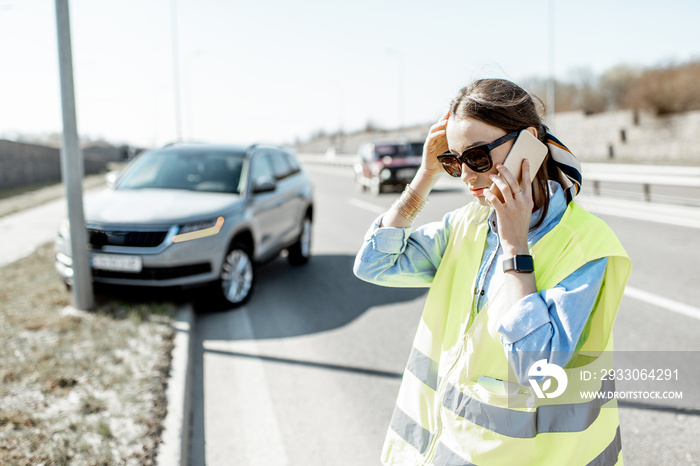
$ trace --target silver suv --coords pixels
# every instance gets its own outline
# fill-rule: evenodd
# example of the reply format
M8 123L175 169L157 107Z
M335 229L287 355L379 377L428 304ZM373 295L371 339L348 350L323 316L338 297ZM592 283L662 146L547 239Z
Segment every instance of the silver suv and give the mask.
M283 250L287 250L289 262L295 265L306 264L310 257L313 211L312 186L309 178L293 154L281 148L257 145L248 147L196 144L168 146L140 154L118 175L110 188L85 199L85 216L88 233L93 281L107 284L159 287L214 284L216 293L225 303L234 306L245 303L252 293L256 277L256 264L275 257ZM73 276L68 223L64 220L55 242L55 268L65 282L70 284Z

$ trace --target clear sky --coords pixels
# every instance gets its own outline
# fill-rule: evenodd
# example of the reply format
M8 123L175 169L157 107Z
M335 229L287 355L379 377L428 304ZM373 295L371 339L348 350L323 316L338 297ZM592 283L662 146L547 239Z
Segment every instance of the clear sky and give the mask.
M556 78L565 80L574 69L590 68L596 75L620 63L647 66L700 57L700 0L401 0L70 0L78 124L81 135L150 147L175 140L176 132L172 27L172 5L176 4L178 33L183 138L202 141L245 143L265 141L283 143L306 138L317 129L354 131L370 122L387 127L433 121L441 114L457 90L475 77L504 77L517 81L534 76L548 76L552 57ZM0 0L0 137L11 137L17 133L61 132L61 122L54 0Z

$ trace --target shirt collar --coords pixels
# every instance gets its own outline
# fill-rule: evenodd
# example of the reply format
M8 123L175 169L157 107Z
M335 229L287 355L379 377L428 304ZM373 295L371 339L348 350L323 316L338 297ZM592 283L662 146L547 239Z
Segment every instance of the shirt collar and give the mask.
M550 195L549 206L544 220L536 229L528 231L528 239L529 242L550 230L558 223L567 207L564 191L559 183L550 179L548 182ZM542 209L538 209L532 216L530 226L530 228L536 224L540 217Z

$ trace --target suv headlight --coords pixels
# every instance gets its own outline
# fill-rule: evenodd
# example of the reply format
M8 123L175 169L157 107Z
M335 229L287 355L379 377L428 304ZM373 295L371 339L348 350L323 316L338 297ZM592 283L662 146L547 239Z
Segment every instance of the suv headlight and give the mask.
M218 217L218 218L206 221L195 222L181 225L178 234L173 237L173 242L177 243L206 237L213 236L219 233L224 223L224 217Z

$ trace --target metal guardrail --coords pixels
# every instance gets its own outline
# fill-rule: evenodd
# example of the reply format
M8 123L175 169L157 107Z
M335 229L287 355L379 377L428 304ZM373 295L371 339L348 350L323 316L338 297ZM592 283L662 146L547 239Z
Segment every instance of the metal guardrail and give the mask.
M634 164L590 163L582 163L583 180L593 182L593 193L599 196L601 182L642 185L644 201L651 201L651 186L673 186L695 188L700 188L700 166L683 166ZM321 154L299 154L299 158L303 163L342 167L351 167L357 162L357 157L353 155L341 155L329 156Z
M582 172L584 180L593 182L593 194L600 195L600 183L605 182L642 185L644 201L651 201L651 185L700 188L700 166L676 166L633 164L582 163Z

